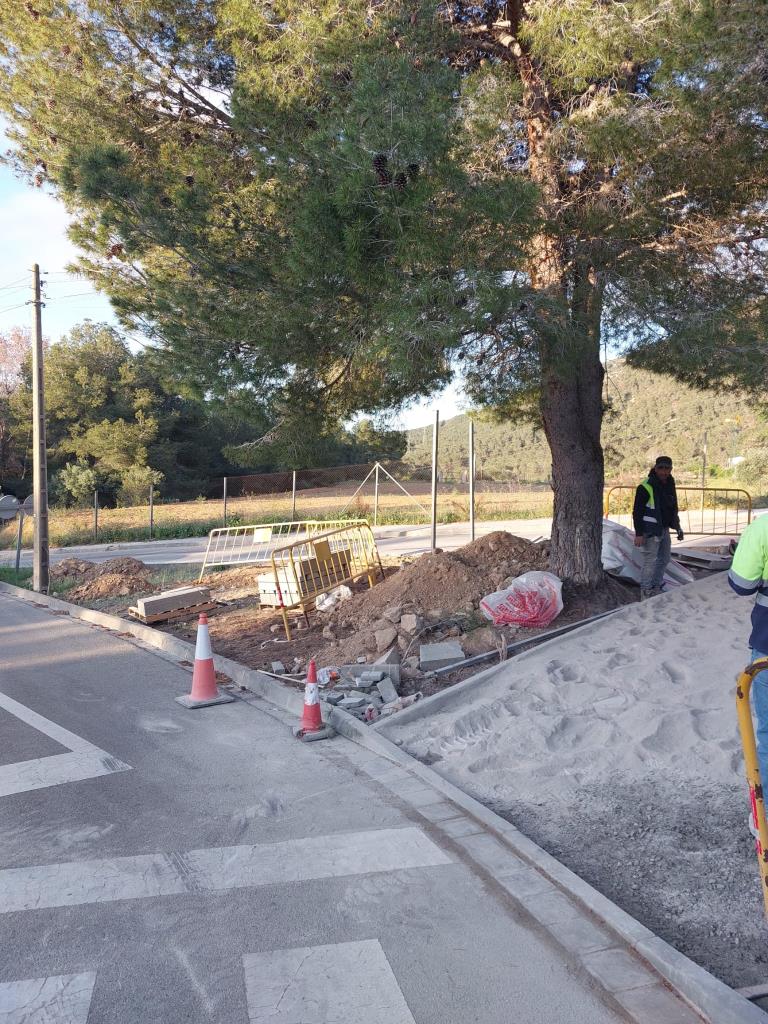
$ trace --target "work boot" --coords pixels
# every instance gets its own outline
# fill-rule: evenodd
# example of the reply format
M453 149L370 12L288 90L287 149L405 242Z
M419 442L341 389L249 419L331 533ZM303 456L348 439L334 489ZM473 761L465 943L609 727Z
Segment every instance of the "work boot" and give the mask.
M648 599L655 595L652 589L641 589L641 595L640 600L643 601Z
M660 587L655 587L651 589L650 594L652 596L657 596L663 593L663 586L658 586Z

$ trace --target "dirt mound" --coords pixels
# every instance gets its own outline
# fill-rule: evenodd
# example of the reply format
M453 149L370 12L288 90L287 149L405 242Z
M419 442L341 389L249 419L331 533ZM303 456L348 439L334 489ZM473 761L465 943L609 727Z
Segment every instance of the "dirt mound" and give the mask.
M68 599L78 602L83 602L127 595L152 589L150 568L139 560L129 557L119 557L97 564L68 558L57 567L60 571L64 566L66 570L59 575L71 578L81 576L83 581L74 589L68 593Z
M360 631L370 628L393 607L436 619L463 613L470 615L476 610L482 597L500 588L509 580L531 570L545 570L548 564L549 542L535 543L502 531L496 531L452 552L429 552L376 586L339 605L330 615L330 621L337 626L355 625Z
M67 558L50 568L50 577L54 579L65 579L84 576L96 567L94 563L86 560L82 560L74 558Z

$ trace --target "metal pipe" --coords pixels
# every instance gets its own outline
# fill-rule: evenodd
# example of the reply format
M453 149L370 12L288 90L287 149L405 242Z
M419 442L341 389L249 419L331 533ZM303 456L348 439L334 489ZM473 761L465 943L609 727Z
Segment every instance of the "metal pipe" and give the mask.
M93 502L93 532L94 542L97 542L98 538L98 514L99 510L98 501L98 491L94 489Z
M149 493L149 539L153 540L154 520L154 484L151 483Z
M433 431L432 462L432 484L431 507L431 547L434 552L437 546L436 536L437 532L437 479L439 424L439 410L436 410Z
M507 654L523 647L536 646L545 641L567 633L580 627L614 614L621 609L617 608L559 628L515 643L507 647ZM499 652L495 650L476 655L456 663L433 670L430 675L441 675L490 660L499 656Z
M296 470L292 470L292 499L291 520L294 521L296 517L296 489L297 475Z
M474 438L474 422L470 417L469 424L469 500L470 510L470 537L471 541L475 541L475 461Z
M228 489L228 480L227 476L223 476L223 527L227 528L227 511Z
M379 492L379 463L377 462L375 466L374 491L374 526L378 525Z

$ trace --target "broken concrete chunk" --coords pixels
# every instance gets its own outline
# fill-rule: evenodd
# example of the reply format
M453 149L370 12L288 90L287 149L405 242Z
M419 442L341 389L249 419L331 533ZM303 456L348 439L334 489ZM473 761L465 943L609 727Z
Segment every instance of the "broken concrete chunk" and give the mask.
M358 676L355 680L355 685L357 689L368 691L375 685L375 681L369 678L365 675Z
M402 614L402 606L396 605L385 609L383 615L385 619L394 624L400 622Z
M412 635L416 634L422 628L423 622L421 616L411 613L401 615L400 624L400 628L406 632Z
M283 661L272 661L271 664L271 672L275 674L285 674L287 670L282 662Z
M336 640L336 635L334 631L330 625L325 625L322 631L323 638L330 640Z
M398 693L391 679L386 677L377 683L377 687L382 699L385 703L398 699Z
M320 692L320 699L334 706L340 704L344 697L343 693L332 691Z
M385 652L391 646L396 642L397 636L397 631L392 625L385 628L376 630L374 634L376 643L376 648L379 653Z
M374 683L378 683L386 674L384 671L371 669L364 672L360 677L360 679Z
M446 641L440 643L420 645L419 666L422 671L428 672L464 660L464 654L461 644L456 641Z

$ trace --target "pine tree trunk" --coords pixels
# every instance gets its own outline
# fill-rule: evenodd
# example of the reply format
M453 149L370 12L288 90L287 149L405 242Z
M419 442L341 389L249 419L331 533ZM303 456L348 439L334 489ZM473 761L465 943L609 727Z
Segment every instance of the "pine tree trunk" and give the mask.
M552 481L554 493L554 511L550 565L553 573L578 585L592 587L599 585L603 578L601 558L604 463L601 441L603 368L600 358L601 289L593 269L588 266L576 267L570 291L571 332L565 352L546 342L542 347L542 382L540 404L544 427L552 457Z

